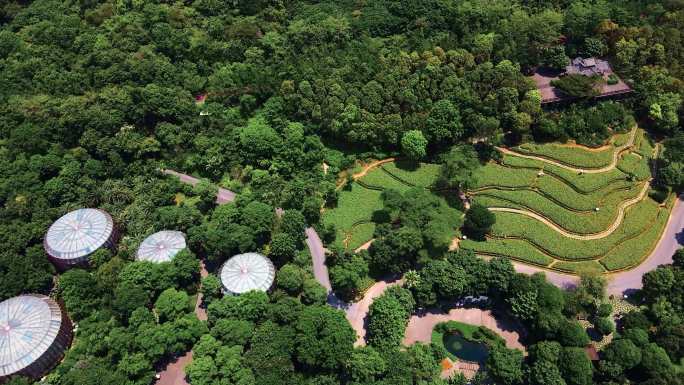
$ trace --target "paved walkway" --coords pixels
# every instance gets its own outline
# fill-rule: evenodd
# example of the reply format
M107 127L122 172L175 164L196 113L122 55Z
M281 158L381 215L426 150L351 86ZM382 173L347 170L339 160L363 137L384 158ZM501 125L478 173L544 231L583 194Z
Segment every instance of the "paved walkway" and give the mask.
M160 378L156 381L155 385L191 385L186 380L185 367L192 362L192 351L189 351L168 364L164 371L160 373Z
M626 149L630 147L634 144L635 137L638 130L635 126L630 133L630 137L627 143L615 149L611 163L609 165L599 168L580 168L568 165L564 163L551 159L539 156L529 155L524 154L502 147L496 147L502 153L518 157L535 160L563 168L578 173L600 173L612 170L616 167L620 154Z
M396 285L400 285L404 280L390 281L383 280L377 282L373 285L364 293L364 297L360 300L351 304L345 309L346 317L357 335L357 339L355 342L354 346L366 346L366 339L367 316L371 304L373 303L374 299L382 295L387 288Z
M325 249L321 240L315 230L311 226L305 230L306 238L306 242L312 258L313 272L315 279L329 292L331 292L331 285L329 279L328 270L325 261Z
M185 369L192 361L192 351L190 350L167 365L167 366L163 371L159 373L160 376L155 385L189 385L185 378L186 376ZM202 302L202 293L198 293L194 311L198 319L205 321L207 320L207 314L206 309L201 306ZM203 259L200 263L200 276L203 278L208 275Z
M456 373L460 373L464 375L468 380L472 379L477 373L480 369L480 365L476 362L470 362L459 360L456 362L451 361L448 357L444 359L450 363L448 369L443 370L440 376L443 379L448 379L453 377Z
M407 346L419 342L429 343L431 341L432 331L436 324L452 320L478 326L484 326L494 331L502 337L506 342L507 347L513 349L518 349L525 352L525 348L520 341L520 335L516 327L511 323L506 322L493 316L491 310L484 310L477 308L454 308L447 313L430 311L424 314L418 315L414 315L410 318L403 341L403 344Z
M165 174L175 176L179 178L181 182L187 183L194 186L200 181L199 179L186 174L180 173L173 170L165 169L161 171ZM216 203L221 204L231 202L235 200L236 194L229 190L223 188L219 188L217 195Z

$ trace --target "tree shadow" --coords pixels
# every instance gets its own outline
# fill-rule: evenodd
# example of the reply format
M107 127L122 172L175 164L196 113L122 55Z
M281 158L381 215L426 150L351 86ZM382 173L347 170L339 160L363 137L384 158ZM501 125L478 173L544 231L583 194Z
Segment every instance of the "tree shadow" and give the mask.
M394 161L394 162L397 168L398 168L405 171L416 171L419 167L420 169L420 164L419 162L407 159L398 159Z

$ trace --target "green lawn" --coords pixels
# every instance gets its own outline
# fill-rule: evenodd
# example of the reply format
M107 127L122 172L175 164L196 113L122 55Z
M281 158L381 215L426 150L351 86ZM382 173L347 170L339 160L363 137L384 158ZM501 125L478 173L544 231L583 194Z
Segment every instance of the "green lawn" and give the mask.
M650 166L645 158L640 155L631 153L629 154L625 154L620 160L617 165L620 170L626 174L634 175L638 180L645 180L651 177L651 173Z
M605 255L600 261L607 270L619 270L624 269L638 265L652 250L663 232L668 220L671 206L673 199L669 200L670 207L659 211L656 221L642 233L633 238L620 243L612 250Z
M651 141L643 132L636 136L635 143L636 152L643 156L645 158L652 158L654 149L654 147Z
M471 190L481 189L488 187L509 187L514 188L527 187L533 185L537 177L538 170L506 167L498 164L494 162L490 162L476 171L475 176L475 183Z
M471 192L472 194L497 192L495 190L517 190L522 189L539 191L538 193L562 206L576 210L587 211L601 205L607 195L620 189L631 187L634 183L626 180L624 174L620 173L620 177L596 190L588 192L577 191L574 185L570 184L565 180L549 173L539 176L538 171L531 169L519 169L502 166L495 163L490 163L477 171L477 181Z
M386 172L411 185L421 187L428 188L434 185L438 178L440 170L440 165L428 163L420 163L418 167L414 169L400 167L397 162L382 164L381 168Z
M628 133L616 134L613 138L613 146L618 147L625 145L628 142L630 135L629 131ZM641 134L638 131L637 136Z
M341 244L347 235L357 223L370 221L372 216L373 212L382 208L381 196L381 192L376 190L367 189L356 183L352 183L350 190L344 189L340 191L337 206L333 208L326 209L323 215L323 223L331 223L335 225L337 234L336 239L336 243ZM362 231L368 232L368 228L361 228Z
M606 271L602 264L597 261L593 260L591 261L584 261L576 262L560 261L553 265L552 268L562 271L566 272L575 273L602 273Z
M360 183L372 188L381 189L395 189L403 192L412 188L412 186L401 181L393 177L380 168L376 168L368 173L359 180Z
M479 253L484 255L501 256L505 256L511 259L530 264L545 267L551 264L555 259L545 254L530 243L523 240L513 239L489 239L485 242L480 242L469 240L461 240L460 247L464 249L471 249Z
M381 190L391 188L404 192L416 186L428 187L432 185L436 179L439 171L439 165L422 163L414 170L408 170L398 167L394 161L383 165L370 171L356 182L351 184L351 190L344 189L340 191L337 207L326 209L323 215L323 223L333 223L336 228L336 244L341 245L346 240L348 249L355 249L372 238L375 228L371 220L373 212L382 208Z
M353 251L374 237L373 236L375 229L375 223L371 222L367 222L358 224L352 228L350 237L348 239L348 243L347 248Z

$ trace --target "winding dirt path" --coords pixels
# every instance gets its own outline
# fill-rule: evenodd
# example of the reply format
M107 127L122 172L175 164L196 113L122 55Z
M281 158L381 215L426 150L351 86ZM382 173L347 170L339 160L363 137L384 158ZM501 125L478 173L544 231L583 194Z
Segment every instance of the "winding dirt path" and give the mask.
M365 166L364 167L360 172L353 174L352 178L355 180L359 179L366 175L369 172L375 168L383 164L388 163L395 161L394 157L384 159L375 161Z
M650 184L650 179L644 183L640 194L636 197L622 202L618 208L617 216L615 220L607 229L595 234L581 234L568 231L543 216L529 210L501 207L490 207L489 211L514 213L530 217L539 221L565 237L581 240L592 240L604 238L613 233L621 224L624 218L625 214L627 208L641 201L647 194Z
M602 173L614 169L618 162L621 153L633 145L638 128L634 127L631 132L629 139L626 144L618 147L614 151L611 163L609 165L599 168L579 168L548 158L538 156L523 154L513 150L501 147L496 147L501 153L509 155L534 160L549 164L566 169L567 170L579 173Z

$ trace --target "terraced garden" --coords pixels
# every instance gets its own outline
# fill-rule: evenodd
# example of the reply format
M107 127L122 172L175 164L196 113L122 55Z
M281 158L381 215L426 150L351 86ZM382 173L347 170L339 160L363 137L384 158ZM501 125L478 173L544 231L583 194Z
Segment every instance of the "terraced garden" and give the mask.
M478 254L507 256L518 261L564 272L576 273L583 271L610 272L628 269L639 264L655 245L667 221L672 203L672 198L661 205L648 197L651 161L657 151L641 129L632 133L615 136L609 144L597 150L587 149L580 146L554 144L521 146L512 150L505 150L501 164L491 163L480 169L477 184L468 194L474 202L481 203L494 211L497 219L490 238L484 242L462 240L461 247L475 250Z
M430 188L436 181L439 171L439 165L424 163L413 169L407 168L397 162L390 162L379 165L358 178L348 186L343 187L339 193L339 198L336 206L332 208L326 208L323 215L323 222L335 224L336 231L336 238L335 243L350 250L354 250L365 243L373 237L375 226L371 219L374 212L382 208L381 194L384 189L394 189L402 191L417 187Z

